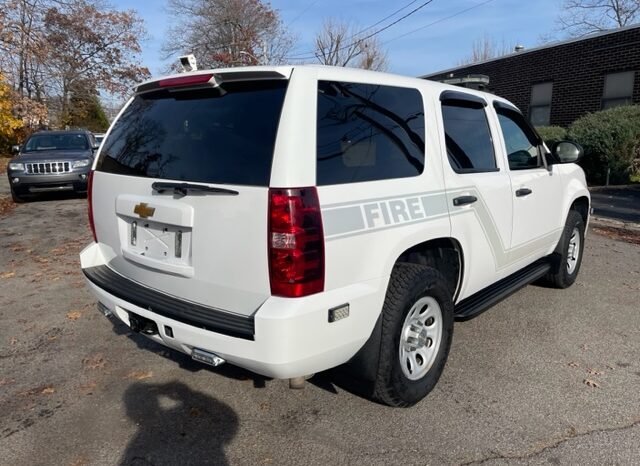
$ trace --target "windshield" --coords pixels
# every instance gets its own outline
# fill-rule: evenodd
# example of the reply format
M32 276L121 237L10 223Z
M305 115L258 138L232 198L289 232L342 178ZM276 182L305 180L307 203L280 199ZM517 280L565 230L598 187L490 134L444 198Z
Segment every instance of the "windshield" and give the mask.
M37 134L30 137L27 142L24 149L25 152L38 151L66 150L71 151L83 151L89 149L89 144L86 136L81 133L65 133L61 134Z
M136 96L114 125L103 145L97 170L116 174L184 181L255 186L268 186L278 125L288 81L265 80L261 81L226 83L221 88L177 91L164 90Z

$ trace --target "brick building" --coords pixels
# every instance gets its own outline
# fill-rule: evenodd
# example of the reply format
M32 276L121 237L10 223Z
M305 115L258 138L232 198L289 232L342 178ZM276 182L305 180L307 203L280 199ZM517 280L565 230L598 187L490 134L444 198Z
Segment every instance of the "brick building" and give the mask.
M516 52L505 56L470 65L466 65L423 76L424 79L453 82L472 87L467 81L477 81L466 77L473 75L484 75L489 78L488 84L478 84L484 89L506 98L518 106L536 126L557 125L566 127L585 113L631 103L640 104L640 77L637 72L640 68L640 24L623 28Z

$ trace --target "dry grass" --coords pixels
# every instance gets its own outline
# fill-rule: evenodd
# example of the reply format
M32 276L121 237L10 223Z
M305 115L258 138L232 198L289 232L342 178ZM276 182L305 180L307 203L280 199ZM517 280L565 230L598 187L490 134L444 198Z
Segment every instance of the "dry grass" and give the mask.
M0 196L0 217L2 217L6 215L12 210L15 208L15 204L9 196Z
M593 230L596 233L605 236L609 238L628 242L633 244L640 245L640 232L633 230L621 228L609 227L594 227Z

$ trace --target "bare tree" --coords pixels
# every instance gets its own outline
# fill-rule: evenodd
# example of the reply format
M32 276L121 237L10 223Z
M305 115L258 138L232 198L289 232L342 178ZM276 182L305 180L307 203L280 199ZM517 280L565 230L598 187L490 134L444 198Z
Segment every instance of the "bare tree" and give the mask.
M324 22L322 29L315 37L315 56L321 64L344 67L349 66L380 71L386 70L388 65L387 56L376 36L368 37L360 32L351 24L333 19L329 19Z
M63 7L52 7L46 11L44 21L46 42L49 46L46 63L47 72L61 100L63 120L69 113L68 104L71 90L81 82L91 82L94 89L100 89L123 95L128 93L132 84L149 76L149 70L139 64L140 45L139 41L145 34L142 21L135 12L112 10L105 6L100 8L95 4L86 0L71 0Z
M186 53L193 53L202 67L237 66L263 64L282 64L293 45L294 38L285 28L276 9L272 9L270 5L260 0L169 0L169 11L172 17L178 18L177 22L171 29L163 48L165 59Z
M493 38L485 34L473 42L471 54L458 62L459 65L464 65L476 63L488 60L509 54L515 49L504 41L498 44Z
M39 100L43 100L45 83L42 77L42 65L45 59L47 46L43 36L43 16L45 9L55 4L55 0L0 0L0 11L2 15L3 28L0 34L0 67L5 71L8 80L17 91L21 97Z
M640 19L640 0L564 0L562 11L558 19L558 23L561 29L570 36L580 36L592 33L630 25Z

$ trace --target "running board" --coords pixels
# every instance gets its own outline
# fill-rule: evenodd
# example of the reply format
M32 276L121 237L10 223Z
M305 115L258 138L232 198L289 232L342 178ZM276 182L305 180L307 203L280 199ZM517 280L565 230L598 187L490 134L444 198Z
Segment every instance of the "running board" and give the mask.
M465 321L475 317L509 296L521 288L535 281L545 275L550 270L551 265L548 259L541 259L528 266L461 301L455 307L454 314L456 321Z

